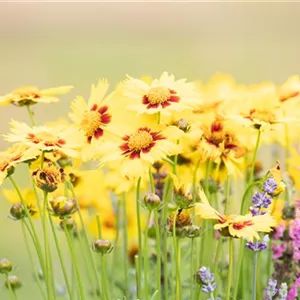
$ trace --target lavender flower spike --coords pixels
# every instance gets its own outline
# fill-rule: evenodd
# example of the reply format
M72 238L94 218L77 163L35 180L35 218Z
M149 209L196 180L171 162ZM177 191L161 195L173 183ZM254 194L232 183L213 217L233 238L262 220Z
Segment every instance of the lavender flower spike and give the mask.
M256 252L261 251L267 249L267 246L270 239L269 240L269 235L265 235L263 238L262 242L257 242L259 241L253 242L247 242L245 246L251 250Z
M268 280L268 284L266 288L265 289L265 295L264 299L267 300L272 300L275 295L276 295L278 291L277 284L277 280L271 278Z
M196 275L197 275L198 282L199 281L203 283L202 287L202 291L205 293L211 293L215 290L216 286L216 284L214 281L214 274L211 273L209 268L202 266L198 271Z
M277 184L275 178L271 176L272 177L270 177L266 180L264 181L263 186L262 188L264 192L269 193L267 194L272 195L277 188Z

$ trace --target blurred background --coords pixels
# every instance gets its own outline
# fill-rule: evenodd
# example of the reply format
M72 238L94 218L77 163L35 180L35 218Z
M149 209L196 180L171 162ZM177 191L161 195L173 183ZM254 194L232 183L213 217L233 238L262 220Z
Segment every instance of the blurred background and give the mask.
M67 114L71 100L78 94L88 96L90 85L102 77L107 77L113 86L123 79L127 73L135 77L146 75L158 76L165 70L190 80L199 79L205 82L216 72L228 73L234 76L238 82L248 84L271 80L278 84L282 83L291 75L300 73L300 3L7 3L0 3L0 74L0 96L15 88L25 85L35 85L41 88L55 87L61 85L75 85L72 93L62 96L60 104L33 106L38 123L54 120ZM9 257L18 267L14 272L23 279L24 287L20 292L19 299L40 300L39 296L35 296L34 289L28 270L30 266L23 243L19 223L7 219L9 205L3 198L1 193L0 210L0 257ZM28 122L25 109L11 106L0 108L0 134L6 133L9 128L8 122L12 118ZM4 278L0 278L0 300L10 299L3 285ZM16 178L25 187L21 173ZM0 139L0 147L4 150L7 144ZM3 187L10 187L9 183L5 183Z

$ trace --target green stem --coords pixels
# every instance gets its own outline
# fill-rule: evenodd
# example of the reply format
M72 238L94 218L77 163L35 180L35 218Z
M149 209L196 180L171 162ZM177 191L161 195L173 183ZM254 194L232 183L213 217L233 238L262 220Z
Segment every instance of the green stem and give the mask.
M157 299L161 299L161 242L160 229L159 222L158 213L155 209L154 214L155 223L156 237L156 243L157 261L156 259L157 267L157 275L156 273L157 279L157 291L158 291L157 295Z
M227 291L226 296L226 300L229 300L230 298L231 286L233 270L233 238L229 238L229 263L228 278Z
M155 193L155 187L152 173L151 168L150 166L149 171L149 179L151 191L153 193Z
M124 259L123 257L124 265L124 272L125 292L125 296L127 300L129 297L129 280L128 273L129 275L128 268L128 243L128 230L127 213L126 200L126 196L124 192L122 201L123 211L122 209L123 215L123 239L124 245L123 243Z
M55 230L52 218L50 214L48 214L50 224L54 239L56 247L60 262L66 286L70 299L71 300L73 299L73 295L71 285L69 280L68 275L64 261L64 258L61 249L59 241L57 235L56 230Z
M34 114L32 110L31 109L30 105L26 105L26 107L30 121L32 126L36 126L34 118Z
M220 254L222 247L222 237L220 237L217 242L217 247L215 256L214 261L213 273L216 274L217 274L218 270L218 263L220 255Z
M141 177L140 177L137 182L136 191L136 213L137 217L138 237L138 271L139 275L138 278L137 295L138 297L136 298L142 299L142 277L141 279L142 271L142 231L141 227L140 208L140 202L139 204L140 198L140 191Z
M99 296L101 293L101 289L98 271L97 272L96 264L93 258L92 253L91 247L89 247L89 241L87 232L85 227L85 223L83 218L79 204L76 197L75 191L73 185L70 181L66 181L74 199L75 199L81 227L82 229L85 245L88 251L87 250L88 255L88 259L92 268L94 275L93 279L94 278L96 282L96 285L98 289L99 293ZM99 298L101 298L100 295Z
M248 202L248 199L249 193L255 185L257 185L261 182L259 181L255 181L253 182L247 186L247 187L242 198L241 205L241 209L240 213L243 214L245 214L247 210L248 205L249 206L247 202Z
M148 234L149 224L151 216L151 211L149 211L145 229L144 234L144 248L143 246L144 252L144 277L145 283L144 287L145 291L145 299L148 299L149 297L149 292L148 288L149 282L148 278L149 266L148 247Z
M257 266L258 252L255 251L253 254L253 260L252 277L252 295L251 299L254 300L256 300L256 282L257 270Z
M105 254L101 254L101 272L102 286L102 290L104 295L104 299L109 300L111 299L109 295L109 291L107 281L106 269L105 260Z
M210 294L210 300L214 300L214 298L215 300L214 295L212 291Z
M191 241L191 245L190 262L190 299L193 300L194 296L194 292L193 294L194 288L194 266L195 268L194 261L194 239L192 236Z
M9 281L9 277L8 273L4 274L6 275L6 277L8 288L10 292L10 296L12 300L17 300L17 298L16 294L11 285Z
M230 178L229 174L227 178L226 191L226 196L225 194L226 199L224 213L225 215L228 214L229 203L230 201L229 202L230 193L231 181L230 183Z
M252 184L254 177L255 164L257 155L260 142L261 135L261 131L259 128L258 132L255 148L254 147L254 152L252 160L251 169L249 179L248 185Z
M21 223L23 237L24 237L25 244L30 261L31 264L33 268L34 277L37 283L43 298L44 299L46 299L46 295L45 294L39 278L38 273L35 267L35 263L31 251L28 239L27 237L25 228L27 224L26 225L24 218ZM31 235L31 232L30 233ZM32 237L33 239L33 236Z
M42 150L41 157L40 168L42 169L44 164L45 154L44 150L43 152Z
M73 263L76 275L78 286L79 291L80 299L84 300L85 298L82 282L81 274L79 268L77 260L75 254L74 249L71 238L70 234L65 221L63 221L64 232L65 232L67 243L70 251L72 262Z
M233 299L237 299L237 296L239 287L239 283L242 266L244 255L244 250L245 246L244 244L244 240L241 239L240 242L239 255L237 269L236 273L236 277L234 286Z
M176 253L177 254L176 261L176 296L176 300L181 300L182 298L182 294L181 277L181 242L180 244L181 240L180 238L177 238Z

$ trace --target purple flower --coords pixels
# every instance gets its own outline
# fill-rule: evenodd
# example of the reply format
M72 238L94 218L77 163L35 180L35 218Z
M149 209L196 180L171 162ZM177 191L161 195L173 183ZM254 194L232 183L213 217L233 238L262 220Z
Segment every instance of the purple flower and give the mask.
M288 300L292 300L296 299L296 298L298 295L298 289L300 286L300 278L297 278L295 281L294 285L289 289L288 294L286 299Z
M268 280L268 284L266 288L265 289L265 295L264 299L267 300L272 300L274 296L275 296L278 291L277 284L277 280L271 278Z
M286 230L285 225L283 222L282 224L278 225L275 229L275 231L273 235L273 239L278 240L282 238L285 231Z
M276 180L272 176L270 177L263 183L263 188L262 186L263 191L269 194L270 195L272 195L277 188Z
M202 291L205 293L210 293L214 291L216 287L216 283L214 281L214 274L211 273L209 268L203 266L203 267L200 268L197 273L197 276L203 284L202 287Z
M264 192L256 192L253 197L252 200L253 203L255 208L268 208L268 207L271 203L272 198L269 196Z
M251 250L256 252L264 250L267 248L267 245L269 241L269 236L267 235L266 234L263 238L262 242L257 242L259 241L253 242L247 242L245 246Z

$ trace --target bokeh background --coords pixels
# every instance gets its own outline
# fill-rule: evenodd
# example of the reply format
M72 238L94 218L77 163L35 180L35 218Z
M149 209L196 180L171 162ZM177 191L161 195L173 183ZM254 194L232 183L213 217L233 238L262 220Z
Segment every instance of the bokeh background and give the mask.
M4 94L17 87L24 85L36 85L42 88L71 84L75 87L72 93L61 97L61 103L54 105L34 106L38 123L50 121L67 114L70 103L77 94L88 96L90 85L102 77L107 77L114 87L127 73L135 77L146 75L158 76L165 70L173 73L178 77L187 77L190 81L196 78L205 82L216 72L230 73L239 82L247 84L270 80L280 84L291 75L300 73L300 3L130 3L7 3L0 3L0 95ZM19 299L39 300L30 274L30 266L22 239L19 224L6 218L10 206L0 195L0 257L9 257L18 267L14 272L22 278L24 286L19 295ZM8 122L12 118L28 122L25 109L13 107L0 107L0 134L6 133L9 128ZM0 300L10 299L3 285L4 278L0 278ZM19 173L16 178L24 186L23 174ZM1 150L8 145L0 139ZM3 187L10 187L7 182Z

